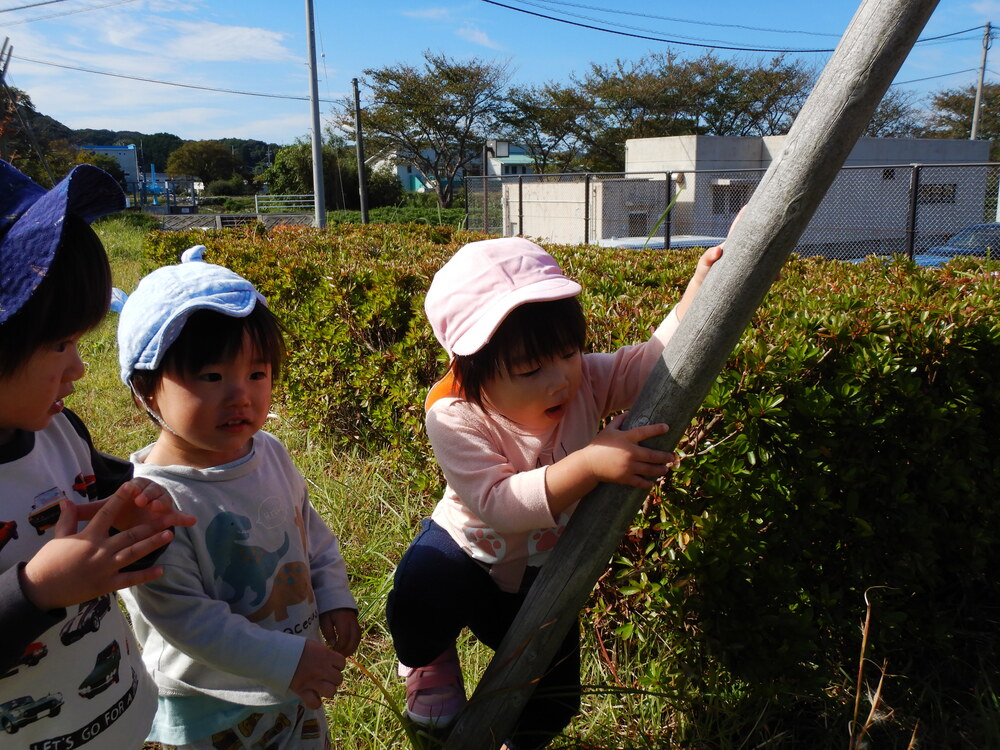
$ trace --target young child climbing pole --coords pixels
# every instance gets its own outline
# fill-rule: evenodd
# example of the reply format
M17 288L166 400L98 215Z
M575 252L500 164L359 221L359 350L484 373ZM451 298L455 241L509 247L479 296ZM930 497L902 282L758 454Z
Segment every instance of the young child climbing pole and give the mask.
M606 354L584 354L587 326L578 296L581 289L540 246L519 237L472 242L458 251L435 275L424 305L435 335L451 359L447 375L432 388L425 405L427 434L447 483L444 495L399 563L387 604L387 619L406 684L407 714L418 724L440 727L449 725L467 701L455 643L464 627L494 650L499 646L578 501L602 481L648 488L676 462L675 454L645 447L640 443L669 430L663 423L622 431L623 413L600 430L603 419L629 408L713 264L722 256L721 246L705 251L679 303L646 342ZM510 750L543 748L565 728L580 706L580 653L578 628L571 629L541 679L506 744Z

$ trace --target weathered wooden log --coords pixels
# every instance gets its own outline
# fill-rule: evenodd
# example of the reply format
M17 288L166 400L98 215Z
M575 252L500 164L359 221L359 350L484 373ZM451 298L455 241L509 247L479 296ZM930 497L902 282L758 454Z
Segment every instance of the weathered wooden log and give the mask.
M938 0L864 0L786 138L782 152L770 166L726 243L724 257L716 264L646 384L623 428L664 421L674 429L651 445L664 450L672 450L738 342L739 338L844 162L935 7ZM604 483L584 498L536 581L522 609L444 745L445 750L494 750L507 738L534 686L604 569L646 495L642 490Z

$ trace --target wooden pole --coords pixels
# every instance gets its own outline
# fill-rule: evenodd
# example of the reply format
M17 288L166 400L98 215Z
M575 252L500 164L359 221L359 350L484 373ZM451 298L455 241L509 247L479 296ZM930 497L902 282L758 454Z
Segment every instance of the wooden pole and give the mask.
M938 0L864 0L788 134L780 155L770 166L726 243L724 256L712 270L633 407L623 429L664 421L674 429L652 444L666 451L674 447L727 360L755 311L867 123L935 7ZM444 750L494 750L507 738L532 691L532 683L543 673L643 501L645 491L614 484L602 484L582 501L531 590L524 605L446 741Z

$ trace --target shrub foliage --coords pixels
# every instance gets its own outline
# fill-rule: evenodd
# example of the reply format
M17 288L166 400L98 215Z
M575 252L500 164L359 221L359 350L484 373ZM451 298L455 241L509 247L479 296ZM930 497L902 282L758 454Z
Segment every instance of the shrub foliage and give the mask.
M844 747L845 706L852 705L866 599L873 604L867 658L889 670L882 701L896 711L885 736L908 738L919 718L921 736L935 747L957 724L970 747L980 740L973 702L979 676L995 667L1000 523L996 426L1000 420L1000 289L995 266L971 260L933 271L903 263L854 265L793 258L763 304L680 444L687 457L666 483L651 494L592 599L587 613L605 640L661 654L632 678L631 687L674 694L693 716L669 723L693 733L700 707L694 696L731 689L733 710L768 703L772 715L813 713L812 734L800 726L791 733L792 746ZM327 231L298 228L149 235L146 254L154 265L170 263L191 243L209 246L208 259L231 267L255 282L287 325L290 359L281 391L282 406L307 429L321 431L345 447L395 452L434 485L439 481L422 431L422 397L446 364L421 309L433 272L461 245L482 236L445 226L341 224ZM570 275L582 282L593 350L607 350L644 338L679 296L696 262L697 251L670 254L559 246L549 248Z

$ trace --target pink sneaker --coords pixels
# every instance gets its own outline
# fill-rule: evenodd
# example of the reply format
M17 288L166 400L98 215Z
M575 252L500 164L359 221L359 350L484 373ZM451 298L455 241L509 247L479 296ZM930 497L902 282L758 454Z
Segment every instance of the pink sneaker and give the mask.
M406 679L406 712L412 721L423 726L444 727L451 723L466 704L466 698L463 679L456 649L454 644L426 666L411 669L399 662L398 674Z

